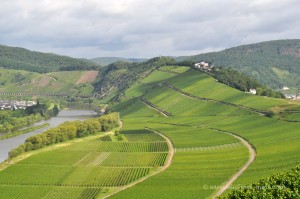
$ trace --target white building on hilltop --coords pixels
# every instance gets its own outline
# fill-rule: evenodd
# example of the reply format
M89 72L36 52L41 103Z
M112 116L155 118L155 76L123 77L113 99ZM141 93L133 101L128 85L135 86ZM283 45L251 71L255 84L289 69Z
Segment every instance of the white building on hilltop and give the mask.
M248 93L255 95L256 95L257 92L256 89L250 89Z
M283 86L283 90L289 90L289 87L285 86Z
M211 71L214 66L207 62L201 61L203 62L195 63L194 66L195 68L207 71Z

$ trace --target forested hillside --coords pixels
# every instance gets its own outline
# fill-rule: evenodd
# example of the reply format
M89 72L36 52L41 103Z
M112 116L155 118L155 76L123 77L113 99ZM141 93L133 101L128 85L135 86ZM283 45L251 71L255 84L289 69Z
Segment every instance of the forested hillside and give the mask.
M97 69L98 65L88 60L82 59L77 59L65 56L58 55L49 53L44 53L32 51L22 48L3 46L5 45L0 45L0 67L12 69L24 70L43 73L48 72L63 70L82 70Z
M98 92L98 97L102 98L106 98L108 100L114 99L115 100L120 98L124 94L123 92L139 79L145 77L150 74L154 70L160 67L168 65L174 65L177 63L174 59L167 57L157 57L141 63L137 63L117 62L109 65L99 72L100 74L94 84L94 89L97 94Z
M106 66L115 62L120 62L118 61L127 62L141 62L146 61L146 59L130 58L114 57L100 57L91 59L89 59L93 62L102 66Z
M206 61L220 67L230 67L243 73L274 89L279 89L286 85L296 91L300 88L300 40L279 40L277 41L272 41L240 46L228 49L218 52L206 53L188 57L179 57L175 59L179 60Z

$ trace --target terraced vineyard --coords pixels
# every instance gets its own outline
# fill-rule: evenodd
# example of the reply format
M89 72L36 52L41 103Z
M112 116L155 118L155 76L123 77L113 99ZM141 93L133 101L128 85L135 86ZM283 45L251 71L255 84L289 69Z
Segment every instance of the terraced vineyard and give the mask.
M100 198L105 197L120 198L214 198L219 193L226 197L227 192L223 193L228 186L238 187L251 184L261 178L270 176L274 172L294 168L300 161L299 151L300 145L299 123L280 120L276 117L270 118L259 113L272 110L289 111L295 111L288 116L298 118L299 104L291 101L255 96L240 92L217 82L212 78L198 71L178 67L168 66L154 71L147 77L139 81L125 92L124 101L113 106L111 110L120 112L123 123L122 131L114 135L110 134L92 137L51 150L43 150L0 171L0 198L17 198L27 193L29 198ZM170 83L174 88L163 86ZM161 114L162 110L170 114ZM173 145L175 153L171 163L173 155ZM252 111L254 108L260 112Z
M157 172L164 166L169 154L169 147L165 140L159 135L151 131L143 129L141 130L127 131L121 132L130 141L113 141L115 135L97 136L89 137L80 141L71 143L67 145L50 150L43 150L8 167L0 172L0 198L19 198L26 192L26 198L92 198L101 197L110 194L131 183L143 178L149 174Z
M113 196L113 198L211 198L243 167L250 158L246 146L237 139L223 132L230 132L247 140L256 149L256 158L231 186L247 185L263 177L267 177L274 172L292 168L299 163L300 159L299 153L300 145L299 124L281 121L275 118L269 118L249 109L256 109L262 111L298 106L295 102L256 96L243 93L219 83L207 75L195 70L177 70L179 74L175 75L171 67L166 67L162 70L171 75L166 75L158 81L141 82L138 87L131 87L129 94L133 93L137 95L127 95L129 99L115 106L114 110L120 112L124 122L124 128L129 130L134 128L147 126L162 133L171 139L175 147L176 152L171 167L162 173ZM162 115L157 111L139 100L138 94L160 109L172 114L167 117ZM184 95L176 90L165 87L164 83L170 83L176 88L196 97L212 99L211 101L201 100ZM156 71L151 74L153 80L156 73L160 73L163 71ZM237 106L228 105L225 103L230 103ZM151 85L148 89L145 85ZM140 90L141 86L145 90ZM222 196L227 196L225 192Z

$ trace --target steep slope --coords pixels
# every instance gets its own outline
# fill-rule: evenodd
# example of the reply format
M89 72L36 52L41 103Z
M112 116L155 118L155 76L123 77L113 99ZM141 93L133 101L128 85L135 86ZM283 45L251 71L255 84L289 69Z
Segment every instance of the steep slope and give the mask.
M275 171L280 171L296 166L300 159L297 151L300 151L298 124L280 121L274 118L269 118L241 107L250 107L261 110L271 109L272 107L299 106L286 100L255 96L244 93L217 82L211 77L198 71L184 71L177 75L167 70L163 72L156 70L130 88L125 93L124 102L116 105L111 109L121 112L125 129L148 127L167 135L172 141L176 150L171 167L161 174L153 177L135 186L113 196L113 198L132 198L136 197L151 198L209 198L215 195L222 186L228 184L232 176L236 174L246 165L250 155L244 144L230 134L238 135L248 141L256 149L256 158L234 183L234 187L251 183L262 177L267 177ZM154 109L141 99L143 98L159 109ZM161 110L171 113L171 117L160 114ZM165 86L166 83L172 84L176 90ZM179 89L191 95L180 94ZM204 100L203 98L215 99L215 101ZM229 105L225 102L229 102L240 106ZM190 97L192 95L200 98Z
M50 53L44 53L32 51L23 48L11 47L0 45L0 67L14 69L24 70L36 72L47 72L63 70L84 70L95 69L98 67L97 64L91 62L91 61L83 59L77 59L65 56L62 56Z
M95 92L98 93L98 97L106 101L115 101L120 99L124 95L124 91L137 81L139 78L144 78L157 68L167 65L172 65L176 63L174 59L167 57L157 57L141 63L136 63L116 62L107 66L102 71L101 69L100 75L98 75L97 79L94 84Z
M91 96L93 92L93 87L91 83L94 81L99 71L64 71L48 73L42 74L34 72L30 72L21 70L3 69L0 68L0 92L3 93L9 92L12 93L16 93L29 94L27 93L36 94L55 94L73 96Z
M231 67L245 74L274 89L280 89L284 86L287 86L295 92L299 92L300 86L300 77L299 79L300 71L300 40L280 40L276 41L272 41L253 44L240 46L228 49L218 52L206 53L188 57L178 57L177 60L205 61L210 62L217 66Z

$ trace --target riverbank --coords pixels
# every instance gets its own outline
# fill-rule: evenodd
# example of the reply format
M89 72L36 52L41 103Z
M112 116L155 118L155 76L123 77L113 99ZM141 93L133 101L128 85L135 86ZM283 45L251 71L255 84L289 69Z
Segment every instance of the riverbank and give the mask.
M0 136L0 140L2 140L14 137L20 135L28 133L32 131L33 131L44 128L50 125L49 123L45 123L41 125L40 125L27 128L26 129L14 132L8 133L5 134Z
M45 123L49 123L50 125L43 128L39 129L23 134L22 134L2 140L0 138L0 162L2 162L8 158L8 152L13 149L24 143L24 142L27 138L37 134L39 134L45 131L50 128L53 128L64 122L68 121L81 120L85 120L90 118L97 117L97 113L93 111L87 110L74 110L68 109L70 110L64 110L60 111L58 115L49 119L50 120L44 120L40 122L36 123L36 126L42 125Z

